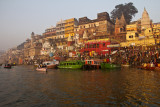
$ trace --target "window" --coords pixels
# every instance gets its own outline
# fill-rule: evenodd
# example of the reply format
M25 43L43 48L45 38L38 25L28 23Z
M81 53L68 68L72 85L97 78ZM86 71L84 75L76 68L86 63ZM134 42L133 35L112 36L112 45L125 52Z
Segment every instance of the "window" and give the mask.
M133 35L130 35L129 38L133 38Z
M135 37L139 37L139 34L137 33L135 33Z
M96 44L95 45L94 43L93 48L96 48Z
M97 44L97 48L99 48L99 44Z
M103 43L103 47L105 47L105 43Z
M90 43L89 48L92 48L94 46L91 44Z

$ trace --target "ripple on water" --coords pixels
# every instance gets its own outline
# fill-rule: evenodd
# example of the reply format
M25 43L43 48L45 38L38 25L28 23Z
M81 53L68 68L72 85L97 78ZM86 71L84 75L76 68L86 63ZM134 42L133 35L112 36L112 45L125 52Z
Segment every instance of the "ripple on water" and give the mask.
M111 106L160 106L160 72L155 72L140 70L133 68L126 68L115 70L90 70L86 71L80 70L69 70L51 69L46 73L42 72L38 72L31 66L15 66L14 68L8 69L0 68L0 106L21 106L25 107L32 106L48 106L46 107L53 106L100 106L105 107L106 105Z

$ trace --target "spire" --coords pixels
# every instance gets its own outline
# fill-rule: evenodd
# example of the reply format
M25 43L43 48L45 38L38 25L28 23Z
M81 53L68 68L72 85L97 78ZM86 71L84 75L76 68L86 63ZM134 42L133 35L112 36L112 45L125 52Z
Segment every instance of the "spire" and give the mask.
M147 12L145 7L144 6L144 11L146 11Z
M142 17L145 16L149 17L148 12L147 12L145 7L144 6L144 10L142 16Z
M35 37L34 36L34 32L31 33L31 38Z
M148 12L147 13L145 6L144 9L141 20L141 29L143 29L143 30L151 27L151 23Z
M125 18L123 12L120 20L120 22L122 25L126 25L126 23Z

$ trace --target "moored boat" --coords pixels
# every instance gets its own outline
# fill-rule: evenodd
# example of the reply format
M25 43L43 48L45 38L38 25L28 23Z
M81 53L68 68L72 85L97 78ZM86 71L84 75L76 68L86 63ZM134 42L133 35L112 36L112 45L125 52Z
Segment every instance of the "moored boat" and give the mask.
M138 68L148 70L155 70L155 68L156 68L154 64L150 63L143 63L142 65L137 67Z
M160 67L155 67L155 71L160 71Z
M121 68L121 65L114 64L110 63L101 63L101 69L110 69Z
M79 69L83 67L84 63L85 62L78 60L74 60L76 61L63 61L59 63L58 68L66 68L75 69Z
M35 69L38 71L42 71L46 72L47 71L47 67L44 65L40 65Z
M42 71L46 72L47 70L47 68L36 68L37 71Z
M85 63L84 68L89 69L99 69L100 67L101 62L102 64L102 60L98 59L91 59L89 60L85 60Z
M16 66L16 63L11 63L11 66Z
M125 64L121 64L121 67L127 67L131 66L127 63Z
M9 64L5 64L4 68L11 68L11 65Z
M49 70L50 69L56 68L59 63L59 61L47 61L43 62L44 66L45 64Z

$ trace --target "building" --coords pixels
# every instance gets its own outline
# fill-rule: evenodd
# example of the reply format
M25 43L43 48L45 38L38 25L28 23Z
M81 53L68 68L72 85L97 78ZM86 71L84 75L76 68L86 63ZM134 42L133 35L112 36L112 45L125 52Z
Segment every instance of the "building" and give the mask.
M79 51L83 54L87 54L86 53L90 55L90 56L99 55L106 55L111 53L111 48L107 47L107 46L111 44L109 39L99 39L95 40L90 40L85 42L85 44L84 48L83 48Z
M30 62L30 64L34 62L33 61L38 59L39 58L42 46L42 43L39 41L41 40L41 36L39 35L35 35L33 31L31 34L31 39L27 39L24 45L24 53L25 63L29 64Z
M83 33L87 33L84 35L87 35L87 37L89 40L94 39L100 39L105 38L109 36L113 33L114 29L114 25L110 19L109 14L106 12L101 12L103 13L98 13L97 15L97 19L92 20L86 17L79 18L79 26L75 29L75 33L79 36L79 40L80 38L83 42Z
M68 38L70 34L71 37L75 36L74 29L77 25L78 27L78 23L77 19L73 18L65 20L65 37Z
M127 26L124 15L122 14L121 18L120 19L116 18L115 27L115 33L114 37L111 38L114 39L121 41L119 42L122 42L126 40L126 24Z
M67 43L67 37L65 37L65 22L66 21L62 20L58 22L57 21L56 28L56 36L55 40L54 40L58 49L66 49Z
M60 38L65 38L65 21L62 20L56 23L56 33L57 39Z
M47 28L43 34L43 38L46 39L55 39L56 37L56 27L49 27L51 28Z
M150 20L149 15L145 8L144 7L144 12L143 12L141 20L136 21L136 23L131 23L131 24L126 26L127 33L126 35L126 39L127 41L126 42L122 42L121 45L121 47L138 46L152 46L156 44L157 39L153 37L155 36L154 35L153 30L151 25L152 25Z
M141 30L140 21L140 20L136 21L131 23L132 24L126 25L126 30L127 34L126 35L126 39L127 41L132 40L138 40L139 38L139 34Z
M141 20L141 30L144 31L148 28L151 28L151 21L148 13L145 8L144 9Z

